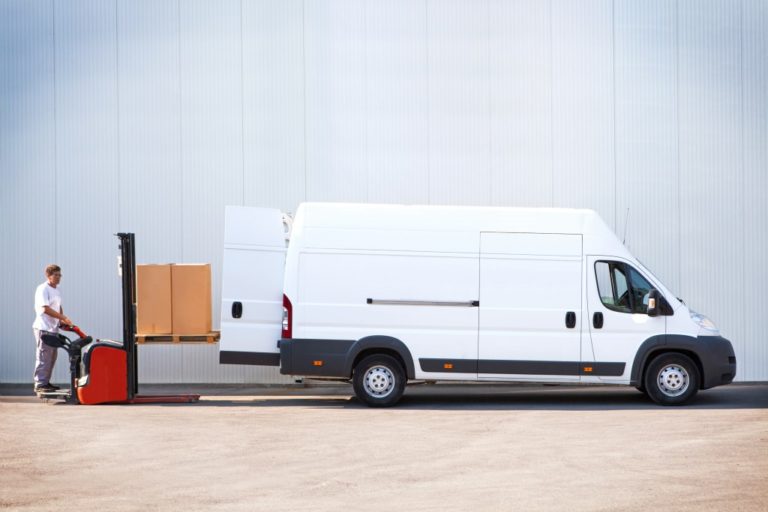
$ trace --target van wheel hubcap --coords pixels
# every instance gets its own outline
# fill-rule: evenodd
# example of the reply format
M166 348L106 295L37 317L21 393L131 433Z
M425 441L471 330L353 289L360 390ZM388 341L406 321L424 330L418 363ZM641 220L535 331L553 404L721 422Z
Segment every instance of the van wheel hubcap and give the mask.
M384 366L374 366L367 371L363 379L366 392L371 396L378 398L382 398L387 396L394 390L396 380L394 375L390 369Z
M667 396L674 397L681 395L688 389L689 383L689 375L685 368L678 365L667 365L659 372L658 379L658 385L660 390Z

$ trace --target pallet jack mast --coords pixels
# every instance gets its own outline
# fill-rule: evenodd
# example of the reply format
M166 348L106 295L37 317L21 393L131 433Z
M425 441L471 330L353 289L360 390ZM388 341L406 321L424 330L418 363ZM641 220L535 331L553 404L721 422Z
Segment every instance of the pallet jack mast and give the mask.
M77 326L63 326L64 330L75 332L80 337L74 342L62 334L45 334L41 337L44 343L55 348L62 348L68 353L70 361L71 385L70 390L37 393L40 398L64 400L71 403L88 404L187 403L199 401L200 395L187 394L177 395L138 395L138 356L136 348L136 291L135 242L133 233L117 233L120 243L119 271L122 281L123 343L107 340L94 340L84 334Z
M116 235L120 240L120 256L118 270L122 280L122 301L123 337L127 363L127 399L132 400L138 392L138 357L135 338L136 330L136 290L135 267L135 235L131 233L120 233Z

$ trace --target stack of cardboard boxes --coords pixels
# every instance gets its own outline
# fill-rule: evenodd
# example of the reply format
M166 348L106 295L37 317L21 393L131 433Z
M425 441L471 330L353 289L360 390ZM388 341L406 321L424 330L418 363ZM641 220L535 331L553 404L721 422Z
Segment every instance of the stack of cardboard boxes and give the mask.
M137 265L137 330L139 335L197 335L210 333L212 328L211 273L210 264L158 264L156 265Z

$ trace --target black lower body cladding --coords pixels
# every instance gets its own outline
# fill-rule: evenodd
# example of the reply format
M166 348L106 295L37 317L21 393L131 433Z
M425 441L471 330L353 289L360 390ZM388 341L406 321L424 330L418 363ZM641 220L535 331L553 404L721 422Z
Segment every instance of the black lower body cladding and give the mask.
M700 336L696 337L673 334L654 336L646 340L638 350L632 369L631 384L636 386L642 383L644 369L653 357L662 352L677 352L693 354L701 364L701 390L731 383L736 375L737 366L734 350L730 341L720 336Z
M400 340L387 336L374 335L356 340L314 339L291 338L279 340L280 356L280 372L285 375L296 375L347 379L351 378L356 361L367 354L378 353L391 355L397 358L402 365L408 379L413 379L415 374L414 363L409 350Z
M347 369L347 362L350 351L356 340L292 339L281 339L279 343L280 353L280 373L286 375L297 375L323 377L340 377L347 378L351 376Z
M281 339L279 343L280 374L351 379L355 360L363 351L389 353L395 353L402 360L407 378L411 379L415 376L413 359L406 346L399 341L388 337L374 336L358 340L304 339ZM732 344L725 338L718 336L657 335L645 341L638 350L632 369L631 384L637 386L642 382L642 372L653 357L663 352L677 352L693 354L701 365L700 388L707 389L732 382L736 375L737 365ZM419 361L423 371L498 373L559 374L618 376L624 372L624 363L584 362L557 363L553 370L553 363L537 361L519 361L451 360L451 371L445 370L444 359L424 359ZM270 364L277 363L276 354L270 354ZM589 373L583 373L586 365L590 367ZM269 364L264 361L255 364Z
M700 336L696 339L701 346L699 354L704 372L701 389L707 389L717 386L731 383L736 376L737 366L734 349L730 341L720 336Z

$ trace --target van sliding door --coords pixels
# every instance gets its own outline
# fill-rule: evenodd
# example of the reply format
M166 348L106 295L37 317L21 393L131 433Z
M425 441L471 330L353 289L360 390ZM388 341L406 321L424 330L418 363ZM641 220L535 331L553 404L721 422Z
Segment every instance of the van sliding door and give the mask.
M485 232L481 234L480 261L480 288L478 377L482 379L503 380L578 381L580 368L582 305L582 235L565 234L510 233Z

